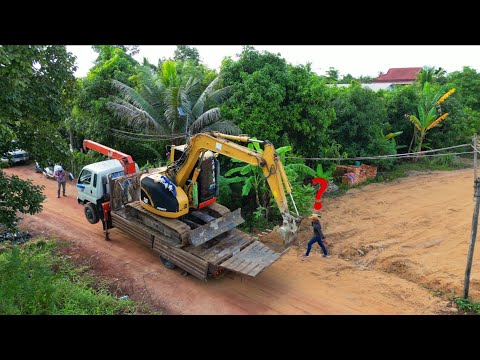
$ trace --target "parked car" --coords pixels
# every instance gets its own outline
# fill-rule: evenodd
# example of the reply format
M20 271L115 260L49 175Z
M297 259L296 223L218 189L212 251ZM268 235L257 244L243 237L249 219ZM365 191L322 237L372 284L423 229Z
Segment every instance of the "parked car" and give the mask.
M8 152L8 153L3 155L0 160L1 160L1 162L10 164L10 165L27 162L29 160L29 156L27 152L23 150L19 149L16 149L16 150Z

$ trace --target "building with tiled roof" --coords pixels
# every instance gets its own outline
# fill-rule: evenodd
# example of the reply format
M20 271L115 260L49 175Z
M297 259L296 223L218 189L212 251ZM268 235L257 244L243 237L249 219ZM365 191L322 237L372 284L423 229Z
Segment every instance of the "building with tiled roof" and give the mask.
M416 79L417 75L422 69L421 67L411 67L407 68L390 68L386 74L381 74L372 82L377 83L381 83L402 84L409 84L413 83Z

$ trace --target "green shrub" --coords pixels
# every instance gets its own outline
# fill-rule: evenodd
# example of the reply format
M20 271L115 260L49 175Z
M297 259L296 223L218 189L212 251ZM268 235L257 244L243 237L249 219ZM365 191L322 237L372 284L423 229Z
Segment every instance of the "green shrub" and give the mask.
M480 302L476 302L469 300L471 299L458 298L458 297L453 299L453 300L461 311L478 315L480 315Z
M84 274L85 269L73 267L56 249L57 243L42 239L38 239L21 246L5 250L0 256L0 314L42 314L46 315L59 314L83 314L87 315L106 314L124 314L133 313L136 309L135 304L130 300L118 300L108 292L105 286L96 285L91 277Z

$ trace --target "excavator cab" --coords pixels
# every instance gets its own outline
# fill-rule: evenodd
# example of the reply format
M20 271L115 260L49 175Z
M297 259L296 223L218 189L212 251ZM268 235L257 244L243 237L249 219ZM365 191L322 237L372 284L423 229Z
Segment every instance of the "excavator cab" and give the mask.
M194 188L192 192L193 208L200 208L207 205L206 202L211 203L215 202L219 194L220 163L215 155L212 151L205 151L202 156L200 156L195 167L200 169L196 182L193 186ZM182 156L186 156L185 153L186 145L182 145L180 146L172 146L170 156L170 162L181 161ZM186 185L190 185L195 175L195 169L191 172Z
M218 195L219 185L219 162L212 151L205 151L199 158L195 167L191 172L189 177L186 182L187 188L187 192L182 188L178 186L162 172L143 175L141 182L141 199L145 208L152 212L162 216L174 218L187 214L190 208L199 209L215 202ZM185 151L186 145L172 147L170 158L172 163L182 161L182 157L186 156Z

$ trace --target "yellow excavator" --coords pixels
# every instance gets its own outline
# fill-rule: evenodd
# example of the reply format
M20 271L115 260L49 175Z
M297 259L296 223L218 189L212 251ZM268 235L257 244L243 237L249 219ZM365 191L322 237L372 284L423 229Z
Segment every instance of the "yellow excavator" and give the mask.
M116 228L139 241L159 254L161 262L169 269L178 267L202 280L210 276L217 277L228 271L252 277L256 276L282 255L290 247L296 236L300 219L292 194L291 187L279 156L270 142L253 139L245 135L234 136L215 132L205 132L191 136L187 144L171 147L170 164L147 173L140 171L131 156L90 140L84 140L84 148L97 151L113 159L87 165L81 171L77 185L79 203L83 205L86 218L92 225L102 220L106 239L110 240L108 229ZM261 168L283 217L283 223L272 230L280 236L267 243L260 242L255 237L236 228L243 220L240 209L233 211L218 203L220 168L218 158L220 154ZM263 144L263 153L252 150L233 141L248 143L255 142ZM286 193L291 198L295 213L289 211Z
M218 188L219 165L215 158L220 154L236 159L261 168L276 201L283 219L283 225L277 229L287 245L295 238L299 216L292 194L291 187L281 161L273 146L270 142L253 139L245 135L241 136L228 135L217 132L195 134L191 137L188 145L172 146L170 154L170 165L155 173L142 176L141 181L141 193L142 205L146 210L164 217L173 218L178 218L189 213L193 209L202 208L215 202ZM257 142L264 144L264 152L260 153L228 140L243 142ZM292 215L289 210L285 191L290 196L297 216Z

